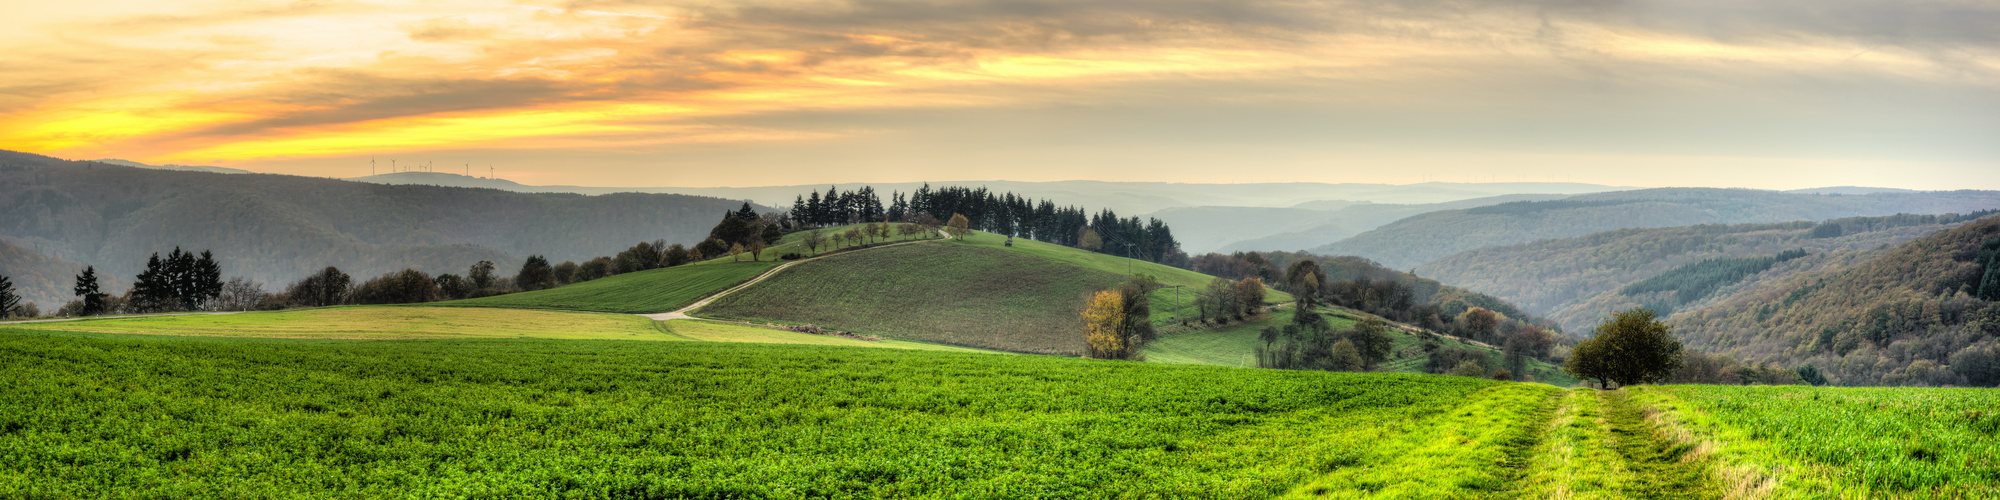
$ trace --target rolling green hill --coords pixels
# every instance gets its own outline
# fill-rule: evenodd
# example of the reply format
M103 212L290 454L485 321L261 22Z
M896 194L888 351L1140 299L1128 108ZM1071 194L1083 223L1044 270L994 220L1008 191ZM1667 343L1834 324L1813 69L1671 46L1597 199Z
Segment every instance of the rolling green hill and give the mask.
M803 262L749 288L721 298L696 312L704 316L795 324L815 324L827 328L906 339L1020 352L1072 355L1081 351L1081 310L1088 295L1117 286L1131 272L1151 275L1167 286L1199 287L1214 279L1200 273L1046 243L1016 239L1012 247L1003 245L1006 237L977 231L960 238L838 254ZM1194 317L1192 291L1165 288L1150 293L1155 324L1175 324L1175 314ZM1290 296L1272 291L1267 300L1288 300Z

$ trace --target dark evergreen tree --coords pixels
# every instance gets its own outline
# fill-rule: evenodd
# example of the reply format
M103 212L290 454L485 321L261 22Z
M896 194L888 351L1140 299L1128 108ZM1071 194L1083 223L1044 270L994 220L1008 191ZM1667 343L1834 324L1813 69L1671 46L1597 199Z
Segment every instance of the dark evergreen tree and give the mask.
M535 291L554 287L552 266L545 257L538 255L531 255L526 260L516 277L516 284L522 291ZM657 256L652 260L657 263Z
M95 273L94 266L87 266L83 272L76 276L73 292L81 300L82 306L79 314L85 316L99 315L105 312L105 300L106 294L101 292L98 278Z
M0 318L6 318L15 314L20 302L21 298L10 279L6 276L0 274Z

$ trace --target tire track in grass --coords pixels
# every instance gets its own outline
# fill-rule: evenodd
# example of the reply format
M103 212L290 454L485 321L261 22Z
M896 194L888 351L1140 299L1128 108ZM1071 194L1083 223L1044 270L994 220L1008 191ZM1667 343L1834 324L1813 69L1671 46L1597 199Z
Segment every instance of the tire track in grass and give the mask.
M1624 473L1618 482L1618 488L1625 497L1651 499L1702 499L1721 498L1723 494L1713 474L1713 460L1705 457L1692 456L1693 442L1676 444L1666 439L1653 422L1644 406L1631 401L1627 390L1598 391L1597 396L1604 407L1609 439L1607 443L1622 461Z

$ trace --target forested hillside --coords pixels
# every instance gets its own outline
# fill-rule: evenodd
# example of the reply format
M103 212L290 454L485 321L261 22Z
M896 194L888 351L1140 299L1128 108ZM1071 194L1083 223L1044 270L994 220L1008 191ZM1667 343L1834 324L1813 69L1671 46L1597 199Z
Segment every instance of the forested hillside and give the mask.
M517 268L527 255L544 255L558 261L613 254L637 241L661 239L692 244L705 238L719 216L741 205L741 201L683 195L626 193L595 196L515 193L495 190L417 186L394 186L279 175L238 175L142 169L0 152L0 240L74 265L97 265L101 275L127 280L140 271L148 255L173 249L213 250L227 275L248 277L276 287L331 264L356 276L373 276L408 267L428 272L459 272L478 260L493 260L503 269ZM37 279L23 291L33 297L68 297L67 283ZM27 267L63 267L59 264L21 264ZM60 304L41 303L45 310Z
M1560 322L1566 331L1580 333L1615 310L1651 304L1641 297L1618 293L1619 288L1709 259L1755 259L1797 249L1812 255L1780 270L1810 268L1842 260L1848 254L1906 242L1991 212L1981 212L1965 215L1905 215L1838 219L1821 223L1801 222L1626 229L1570 238L1485 248L1455 254L1416 267L1417 274L1506 299L1535 314L1545 315Z
M2000 383L2000 306L1994 302L2000 299L2000 217L1991 217L1939 232L1883 252L1851 266L1816 271L1746 287L1706 307L1672 316L1677 335L1695 350L1726 353L1743 360L1770 361L1789 366L1812 365L1838 383L1849 385L1958 385L1993 386Z
M1558 238L1570 238L1605 231L1633 228L1826 220L1842 217L1958 213L2000 208L2000 191L1967 191L1820 195L1737 189L1671 188L1581 195L1552 201L1506 203L1466 209L1432 212L1410 217L1352 237L1308 250L1315 254L1364 256L1396 269L1408 269L1455 253L1482 248Z

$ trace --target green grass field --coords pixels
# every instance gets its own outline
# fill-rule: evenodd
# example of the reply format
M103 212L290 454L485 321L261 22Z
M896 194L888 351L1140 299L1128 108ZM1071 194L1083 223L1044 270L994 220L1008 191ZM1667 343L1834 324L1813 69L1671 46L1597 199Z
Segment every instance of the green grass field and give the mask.
M702 298L748 280L780 264L773 261L749 262L730 262L725 258L719 261L706 261L701 263L629 273L543 290L435 303L439 306L566 310L626 313L655 313L675 310L695 302Z
M1757 492L1775 498L2000 498L2000 391L1989 389L1848 388L1705 386L1660 386L1633 389L1634 402L1670 416L1676 430L1704 443L1702 451L1718 461L1725 490Z
M918 350L856 348L864 342L704 321L664 322L647 339L721 342L514 338L490 324L492 338L243 338L194 335L292 332L247 315L186 317L212 322L178 336L0 328L0 490L19 497L219 497L334 496L761 498L986 497L999 498L1990 498L2000 493L2000 396L1990 390L1697 386L1639 386L1611 392L1432 375L1285 371ZM175 326L174 318L128 318L36 326L108 330L142 319ZM630 316L520 311L503 322L532 326L535 316L622 318ZM319 315L423 307L301 310Z
M1088 295L1123 282L1124 277L1059 261L971 246L939 243L921 243L839 254L801 263L750 288L722 297L698 311L701 316L793 324L815 324L828 328L903 339L1019 352L1071 354L1081 351L1080 313Z
M301 496L769 498L972 497L986 498L1355 497L1366 494L1491 496L1507 494L1518 474L1496 464L1526 459L1528 433L1554 389L1465 378L1247 370L1057 358L792 345L505 339L343 341L51 334L0 331L9 369L0 372L0 489L25 497L260 497Z

